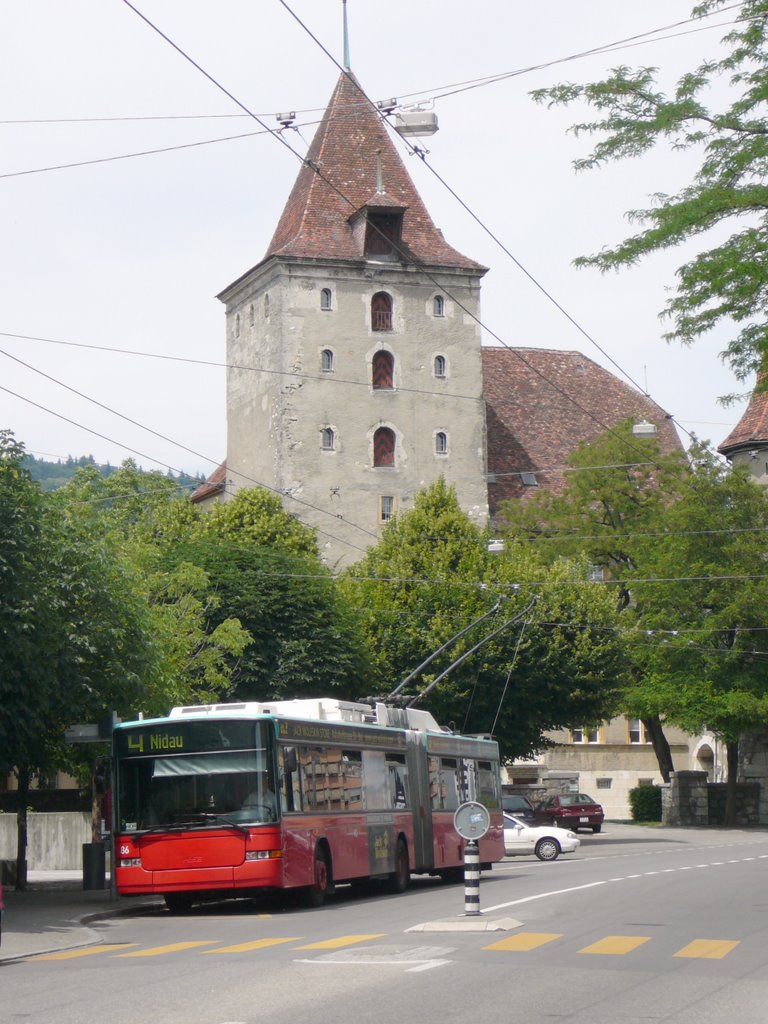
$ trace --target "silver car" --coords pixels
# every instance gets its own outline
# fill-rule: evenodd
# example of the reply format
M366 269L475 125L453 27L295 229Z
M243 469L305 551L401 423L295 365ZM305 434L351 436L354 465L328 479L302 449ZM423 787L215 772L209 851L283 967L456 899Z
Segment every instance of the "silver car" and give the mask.
M575 851L580 844L580 839L574 832L554 826L541 826L531 825L511 815L504 813L504 837L505 855L512 856L535 854L541 861L553 861L561 854Z

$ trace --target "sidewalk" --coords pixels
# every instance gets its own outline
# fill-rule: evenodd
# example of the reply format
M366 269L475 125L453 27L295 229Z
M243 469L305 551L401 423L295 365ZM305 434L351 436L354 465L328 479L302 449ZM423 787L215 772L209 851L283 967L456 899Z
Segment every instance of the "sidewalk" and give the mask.
M2 942L0 946L0 964L30 956L66 950L102 942L103 934L89 925L102 918L137 910L142 906L163 904L159 897L135 898L112 898L108 880L105 890L83 890L83 871L29 871L28 876L28 889L22 893L4 885L3 894L6 908L3 920Z

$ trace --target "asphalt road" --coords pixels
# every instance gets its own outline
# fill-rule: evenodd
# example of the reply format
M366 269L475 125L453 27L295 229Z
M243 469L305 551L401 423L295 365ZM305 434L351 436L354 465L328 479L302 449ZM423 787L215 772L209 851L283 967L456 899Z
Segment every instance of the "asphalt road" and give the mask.
M735 1019L741 1024L764 1024L768 1018L768 836L767 832L636 828L609 824L599 837L584 832L579 852L546 864L531 857L508 859L481 882L481 905L487 920L510 918L519 923L505 931L411 931L425 923L463 921L463 888L419 878L405 896L361 898L341 889L320 911L268 901L244 901L207 905L182 918L158 909L101 923L102 945L3 967L0 1019L35 1024L80 1024L105 1018L112 1024L255 1024L306 1021L378 1024L417 1020L422 1024L492 1020L502 1022L593 1024L712 1024Z

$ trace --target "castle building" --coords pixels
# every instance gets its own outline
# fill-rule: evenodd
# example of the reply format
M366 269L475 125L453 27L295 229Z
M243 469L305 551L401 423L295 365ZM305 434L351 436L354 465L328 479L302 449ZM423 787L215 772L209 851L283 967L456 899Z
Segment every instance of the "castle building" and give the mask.
M524 499L537 486L558 490L564 482L562 468L571 450L631 416L656 423L665 450L680 445L672 425L659 406L578 352L480 346L480 281L488 269L452 248L430 217L390 137L385 122L348 71L338 81L263 259L218 295L227 308L227 460L192 497L198 503L227 499L241 487L266 486L281 494L286 509L317 530L319 549L326 563L335 568L357 561L393 515L411 508L416 494L442 476L455 487L461 507L480 525L497 514L503 500Z

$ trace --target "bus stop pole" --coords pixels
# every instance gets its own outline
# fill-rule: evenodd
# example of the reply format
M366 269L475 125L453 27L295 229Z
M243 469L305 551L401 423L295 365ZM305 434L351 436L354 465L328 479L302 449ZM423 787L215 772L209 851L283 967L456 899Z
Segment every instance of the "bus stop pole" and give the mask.
M465 916L475 916L480 914L480 863L479 848L477 842L473 840L469 840L464 848L465 910Z

